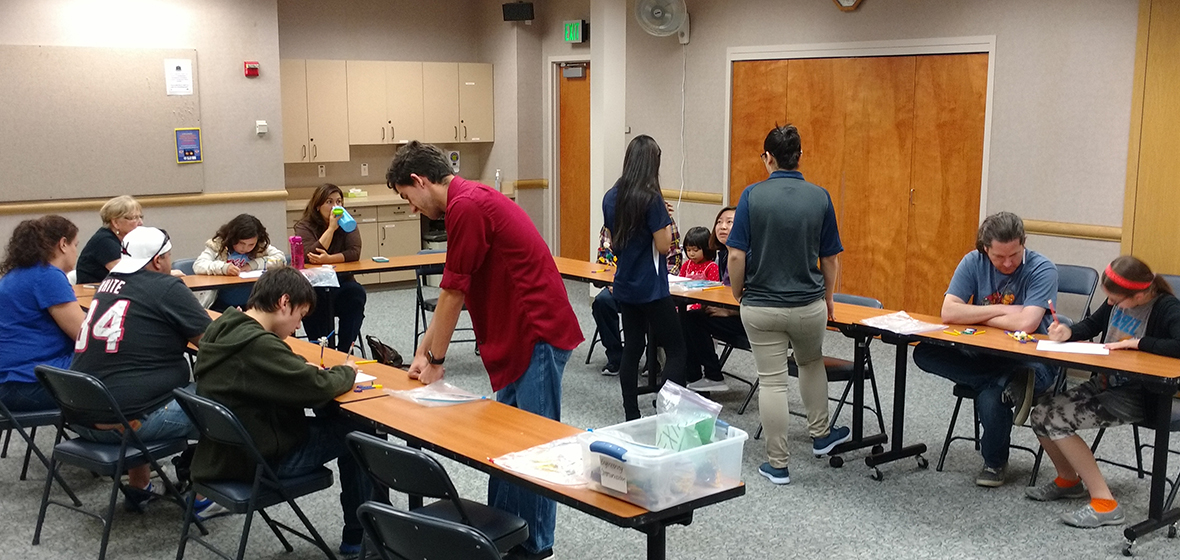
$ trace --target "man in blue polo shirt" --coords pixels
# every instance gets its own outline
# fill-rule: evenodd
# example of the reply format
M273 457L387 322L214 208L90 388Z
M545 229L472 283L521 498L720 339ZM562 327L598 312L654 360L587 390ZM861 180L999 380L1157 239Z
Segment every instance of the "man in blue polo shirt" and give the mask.
M1009 212L1001 212L987 217L979 228L975 250L963 257L950 282L941 311L941 321L954 324L984 325L1002 330L1046 333L1052 318L1046 312L1049 300L1055 298L1059 286L1056 266L1042 255L1024 248L1026 237L1021 218ZM915 347L913 359L921 369L973 389L977 394L974 402L983 430L980 446L985 465L975 480L979 486L996 487L1004 484L1012 424L1024 424L1034 395L1050 389L1054 378L1054 371L1044 363L1019 361L955 348L923 343Z

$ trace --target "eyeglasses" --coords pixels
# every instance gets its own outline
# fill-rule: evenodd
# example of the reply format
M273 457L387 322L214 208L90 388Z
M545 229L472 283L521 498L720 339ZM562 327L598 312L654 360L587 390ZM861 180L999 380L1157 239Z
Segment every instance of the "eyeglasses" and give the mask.
M144 218L142 214L137 214L139 215L127 215L122 217L122 219L130 221L140 221Z

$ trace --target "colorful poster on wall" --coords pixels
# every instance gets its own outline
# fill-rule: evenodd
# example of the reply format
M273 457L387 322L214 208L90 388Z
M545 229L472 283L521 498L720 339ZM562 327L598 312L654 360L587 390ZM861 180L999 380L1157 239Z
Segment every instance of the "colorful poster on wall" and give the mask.
M198 163L202 161L201 148L200 127L196 128L179 128L175 129L175 136L177 160L177 164L192 163Z

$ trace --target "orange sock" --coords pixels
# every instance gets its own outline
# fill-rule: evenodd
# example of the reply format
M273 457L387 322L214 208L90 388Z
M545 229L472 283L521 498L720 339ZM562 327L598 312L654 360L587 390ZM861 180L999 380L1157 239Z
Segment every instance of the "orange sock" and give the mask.
M1115 500L1097 499L1095 498L1091 500L1091 506L1097 513L1108 513L1114 510L1118 506L1118 502Z
M1057 486L1061 488L1070 488L1075 486L1080 483L1080 479L1070 480L1057 476L1054 481Z

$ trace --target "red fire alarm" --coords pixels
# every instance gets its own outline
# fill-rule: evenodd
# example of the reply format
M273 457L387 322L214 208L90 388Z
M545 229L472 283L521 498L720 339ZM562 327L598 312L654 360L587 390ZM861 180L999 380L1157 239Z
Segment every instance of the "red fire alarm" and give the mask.
M245 61L244 64L244 72L246 77L259 77L259 72L260 64L256 61Z

